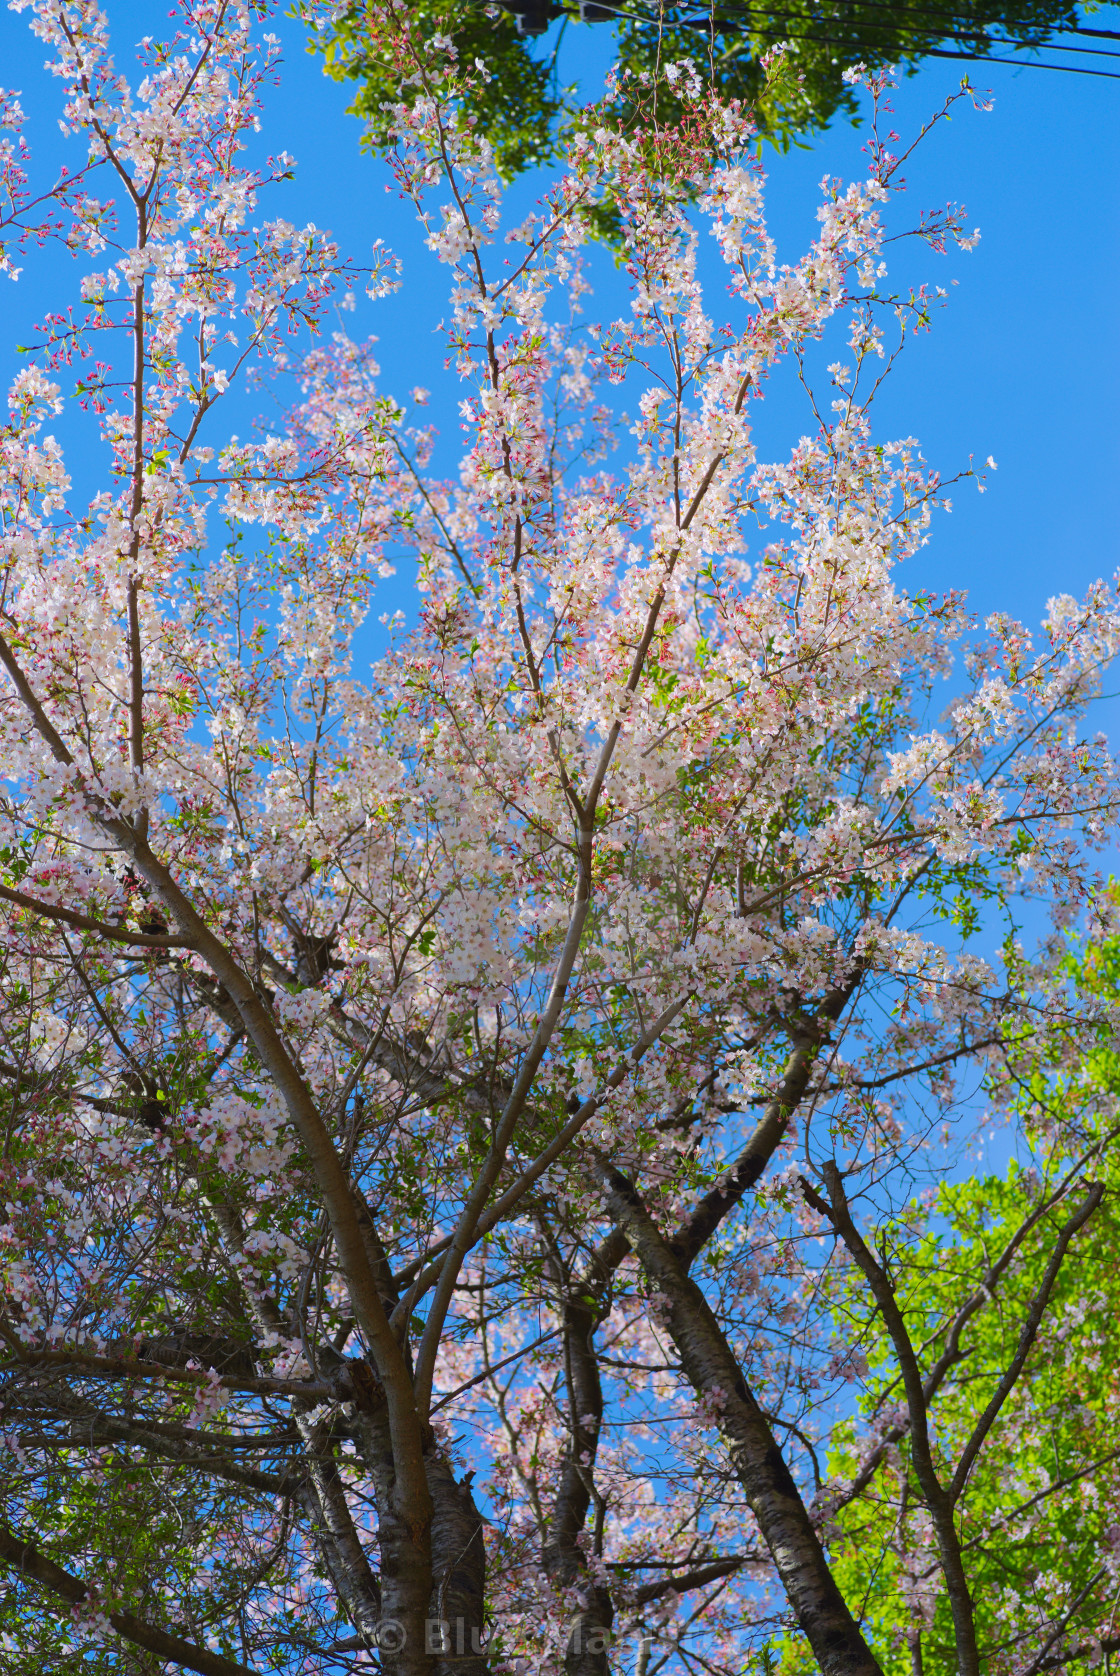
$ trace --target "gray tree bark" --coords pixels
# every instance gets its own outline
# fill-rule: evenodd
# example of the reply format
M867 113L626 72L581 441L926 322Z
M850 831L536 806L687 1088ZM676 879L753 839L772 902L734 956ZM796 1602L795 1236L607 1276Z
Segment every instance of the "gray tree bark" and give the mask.
M575 1590L580 1606L572 1622L565 1657L566 1676L609 1676L609 1650L615 1610L609 1589L593 1576L581 1539L592 1504L595 1464L603 1413L603 1393L593 1339L599 1323L596 1277L583 1284L565 1271L554 1251L549 1267L562 1299L562 1325L568 1417L568 1433L548 1532L543 1546L542 1559L546 1573L561 1589Z
M773 1434L702 1291L687 1274L683 1262L661 1234L633 1185L603 1159L598 1170L611 1218L626 1235L647 1274L667 1303L666 1324L690 1383L715 1416L736 1475L768 1547L798 1623L806 1635L823 1676L883 1676L880 1668L840 1592L811 1520Z

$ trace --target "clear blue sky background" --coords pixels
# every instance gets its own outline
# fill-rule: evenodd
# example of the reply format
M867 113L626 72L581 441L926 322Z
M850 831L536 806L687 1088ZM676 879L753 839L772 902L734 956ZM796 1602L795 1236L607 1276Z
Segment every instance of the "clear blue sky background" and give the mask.
M966 105L926 143L908 172L912 216L951 197L964 203L983 237L975 253L909 254L898 271L954 287L930 334L910 344L880 403L879 436L914 434L945 476L991 453L1000 467L984 497L965 484L911 572L910 585L965 588L979 613L1002 607L1034 624L1052 592L1079 589L1119 565L1116 508L1120 443L1117 310L1120 83L995 65L975 71L978 85L992 87L996 106L985 116ZM429 415L442 427L448 467L457 441L458 380L445 370L437 326L445 309L446 274L423 246L408 208L387 191L385 165L359 151L359 125L345 113L348 90L325 79L293 22L279 20L287 56L282 83L267 105L263 141L270 150L286 148L298 158L297 178L260 209L328 226L359 262L380 236L404 259L405 285L398 295L343 318L350 331L377 334L385 387L400 396L419 383L434 393ZM860 171L862 135L843 122L803 151L769 156L769 213L784 259L796 259L815 230L816 185L825 172L849 176ZM40 166L74 158L56 131L59 85L42 71L44 52L22 16L0 11L0 76L22 91ZM31 252L17 286L0 281L1 371L15 365L9 350L46 306L62 306L73 294L80 268L63 254ZM933 61L896 93L897 126L907 136L956 87L961 67ZM565 68L594 88L609 55L610 29L597 24L568 29ZM766 406L761 447L775 456L810 425L803 405L776 387ZM104 455L88 420L60 422L78 487L95 487ZM108 0L121 67L136 36L157 22L150 0ZM407 580L401 576L383 603L408 607ZM618 295L594 304L596 315L624 305ZM531 180L516 189L519 201L535 195ZM619 285L608 263L602 266L609 288Z

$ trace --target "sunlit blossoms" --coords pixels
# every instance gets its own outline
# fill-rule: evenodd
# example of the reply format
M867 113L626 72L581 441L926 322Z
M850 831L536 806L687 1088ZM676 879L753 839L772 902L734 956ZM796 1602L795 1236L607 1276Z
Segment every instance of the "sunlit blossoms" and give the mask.
M61 238L83 258L10 390L0 454L4 573L0 618L3 1161L0 1556L19 1578L0 1610L12 1670L59 1668L315 1672L736 1672L761 1655L829 1675L896 1668L980 1669L969 1555L997 1516L968 1498L1002 1447L1001 1403L1030 1407L1028 1350L1045 1339L1055 1277L1098 1212L1109 1100L1044 1112L1044 1079L1070 1079L1116 1016L1114 989L1073 972L1068 933L1110 934L1114 903L1094 869L1115 823L1116 765L1085 717L1120 639L1116 591L1052 599L1040 634L904 585L947 489L912 440L878 436L870 401L893 346L927 323L933 292L891 292L887 242L907 230L894 138L876 127L858 180L826 180L812 244L788 263L771 238L749 111L716 99L695 64L667 65L683 115L672 127L621 123L643 90L613 84L534 211L510 226L487 140L456 115L464 75L448 42L422 47L392 0L364 23L400 87L390 165L450 283L447 382L416 424L333 313L396 282L384 247L352 266L331 233L270 217L269 188L296 165L259 155L259 108L280 61L263 4L184 3L125 75L107 15L90 0L15 0L51 58L76 167L37 189L14 93L1 104L4 262ZM957 1411L956 1362L904 1288L888 1254L939 1237L937 1187L981 1116L977 1099L1030 1113L1047 1176L977 1298L939 1304L961 1340L1053 1224L1056 1259L1030 1342L982 1434ZM1010 1616L1000 1671L1032 1672L1054 1647L1107 1640L1108 1566L1077 1599L1059 1575ZM869 1620L840 1549L848 1511L887 1484L905 1503L889 1546L907 1624ZM756 404L785 367L812 387L805 433L783 459L759 454ZM388 651L368 670L379 583L395 570L417 578L416 625L391 619ZM79 410L105 472L82 505L52 426ZM267 426L222 420L250 370L275 380ZM954 208L915 229L931 253L975 236ZM596 298L597 233L607 230L622 269ZM436 439L465 427L459 470L440 475ZM818 345L840 357L814 387ZM1099 1449L1097 1408L1076 1447ZM715 250L727 284L700 282Z

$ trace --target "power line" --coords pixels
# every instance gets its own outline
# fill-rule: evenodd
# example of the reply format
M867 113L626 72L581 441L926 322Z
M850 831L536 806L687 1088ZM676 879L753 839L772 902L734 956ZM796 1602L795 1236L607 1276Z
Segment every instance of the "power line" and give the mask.
M857 0L851 11L873 10L887 12L899 30L904 29L911 18L940 19L959 25L957 29L937 32L957 40L973 39L989 41L992 45L1028 49L1046 48L1095 56L1120 56L1109 49L1079 47L1044 38L1016 40L1014 36L989 34L990 23L977 23L975 27L966 27L973 20L968 13L955 13L929 7L891 4L891 0ZM828 19L822 15L815 20L800 12L742 6L735 0L723 0L720 11L740 11L749 16L790 19L806 23L816 21L843 24L895 33L891 23L876 24L855 16L845 17L834 11ZM1048 27L1044 34L1082 34L1110 40L1120 40L1120 32L1083 30L1077 26L1059 24ZM690 26L708 22L712 13L701 18L677 20ZM652 23L654 14L646 14ZM714 18L717 23L725 22L720 18Z
M997 18L983 22L971 12L929 5L897 4L892 0L853 0L848 9L853 12L880 10L898 18L919 17L942 20L962 26L960 34L980 34L990 26L1010 27ZM1079 24L1059 22L1033 28L1035 34L1049 35L1054 33L1082 35L1106 39L1120 40L1120 31L1090 29ZM740 5L740 0L723 0L720 10L760 11L760 8ZM688 6L679 4L672 9L685 10ZM784 14L805 17L805 12L794 14ZM1035 44L1054 44L1043 40ZM1024 31L1029 33L1029 26L1024 25ZM779 15L772 11L763 15ZM963 27L971 24L977 26L973 28ZM843 0L835 0L835 4L841 4ZM947 29L946 34L955 33Z
M1000 57L989 51L969 52L921 46L910 49L915 55L962 59L979 63L998 63L1093 75L1117 80L1117 72L1086 69L1082 66L1043 63L1037 60ZM1120 52L1102 48L1085 48L1052 41L1017 43L1012 37L983 35L995 47L1002 47L1017 51L1057 50L1086 56L1120 58ZM857 44L851 37L837 37L816 32L796 34L763 30L748 22L745 30L759 39L784 39L831 45L850 46ZM803 13L791 13L775 9L747 13L775 22L785 20L800 23L808 22ZM708 17L674 19L677 28L707 28L711 26ZM712 21L721 32L737 26L733 22L717 18ZM869 26L884 33L893 33L887 24ZM969 38L969 31L957 36L949 34L948 38L962 41ZM639 14L643 20L652 24L658 20L648 14ZM634 16L618 8L611 8L620 17ZM907 47L899 42L899 51L908 55ZM834 17L828 22L839 23L845 21Z
M1080 65L1047 63L1036 59L1003 57L990 53L979 53L924 46L914 50L913 56L932 57L982 64L1002 64L1020 68L1034 68L1111 79L1120 79L1120 72L1090 69ZM797 34L781 30L766 30L750 26L749 33L756 39L780 43L786 41L850 47L856 44L851 39L819 34ZM706 27L706 20L681 20L681 27ZM1089 51L1092 56L1120 56L1113 53ZM775 19L791 15L774 12L765 14ZM620 17L632 16L617 8L613 8ZM1046 43L1047 47L1056 48L1057 43ZM1011 41L997 43L1013 47ZM644 16L640 21L652 21Z
M970 40L1017 52L1056 51L1094 57L1120 58L1120 53L1104 48L1080 47L1049 38L1016 40L1015 36L987 34L992 24L1007 28L998 18L973 27L972 15L928 6L893 5L890 0L855 0L850 21L852 32L860 31L865 42L869 31L893 36L907 29L956 42L960 49ZM715 28L723 35L738 28L757 40L850 48L860 46L860 39L811 31L796 33L784 28L763 28L747 20L760 17L766 23L823 24L843 27L850 20L838 15L813 17L781 8L736 7L744 16L744 22L717 15L714 6L708 15L688 17L667 15L669 8L657 14L606 0L580 0L580 21L588 22L619 20L654 27ZM1052 63L1025 57L1004 57L990 50L972 51L895 42L901 57L930 57L1092 76L1101 79L1120 79L1119 72L1066 63ZM542 34L562 9L552 0L498 0L499 5L516 16L520 34ZM1120 40L1120 31L1091 29L1077 24L1048 25L1046 34L1072 34L1107 40ZM910 24L909 19L942 20L953 26L941 31ZM870 9L889 12L892 22L875 23L857 15ZM725 0L720 9L725 12L736 0ZM671 11L689 10L686 0ZM887 45L871 42L880 52Z

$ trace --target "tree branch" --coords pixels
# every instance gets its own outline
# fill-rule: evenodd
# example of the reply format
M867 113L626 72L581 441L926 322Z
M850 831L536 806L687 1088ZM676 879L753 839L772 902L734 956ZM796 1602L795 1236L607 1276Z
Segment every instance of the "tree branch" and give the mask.
M724 1438L733 1468L773 1559L791 1605L824 1676L882 1676L880 1666L864 1639L837 1585L814 1527L773 1434L744 1377L742 1369L701 1289L688 1275L682 1258L662 1235L633 1184L600 1156L596 1166L612 1220L623 1230L664 1302L666 1325L681 1358L681 1367Z
M250 1668L149 1624L128 1612L106 1610L105 1616L119 1636L135 1645L202 1676L257 1676ZM72 1605L79 1605L90 1599L90 1591L85 1584L27 1543L19 1541L7 1527L0 1525L0 1558L20 1573L31 1578Z
M72 1350L41 1350L20 1347L15 1352L15 1362L0 1363L0 1375L11 1372L17 1367L53 1367L91 1376L124 1379L136 1378L207 1386L215 1383L223 1389L247 1394L267 1396L301 1397L313 1402L355 1400L344 1379L337 1384L332 1382L232 1375L189 1369L133 1357L92 1355ZM9 1348L13 1348L9 1335Z
M160 950L191 949L195 946L190 938L132 932L123 926L114 926L58 905L43 902L22 892L0 885L0 899L50 920L59 922L75 929L89 931L109 940L140 948Z
M965 1446L949 1489L950 1498L955 1502L962 1494L973 1465L993 1424L1020 1375L1034 1343L1056 1279L1070 1242L1100 1204L1105 1191L1103 1182L1091 1183L1085 1199L1063 1225L1049 1263L1022 1327L1016 1352Z
M838 1164L831 1160L821 1168L829 1194L829 1203L802 1176L801 1187L807 1202L835 1229L867 1281L891 1339L903 1378L909 1416L914 1470L936 1534L954 1628L960 1676L979 1676L980 1663L976 1637L975 1614L953 1515L953 1499L942 1483L934 1463L928 1423L928 1406L918 1360L889 1276L872 1254L853 1221Z
M747 1562L741 1558L727 1558L712 1562L685 1573L642 1586L634 1592L635 1605L642 1606L669 1595L679 1595L735 1573Z
M727 1175L697 1203L672 1238L672 1245L687 1270L720 1224L761 1177L785 1133L790 1116L804 1097L819 1050L856 990L864 974L861 966L842 984L828 992L817 1009L811 1029L793 1035L793 1044L780 1082L750 1140Z

